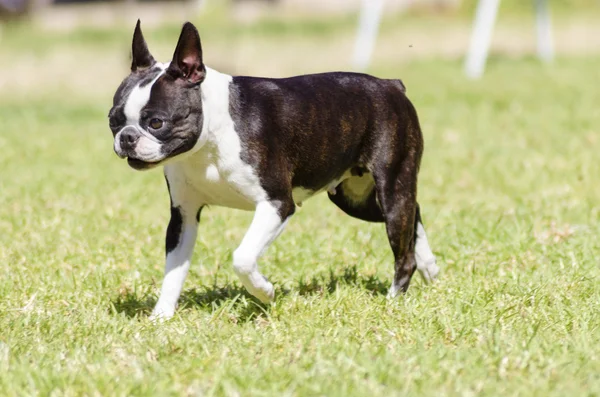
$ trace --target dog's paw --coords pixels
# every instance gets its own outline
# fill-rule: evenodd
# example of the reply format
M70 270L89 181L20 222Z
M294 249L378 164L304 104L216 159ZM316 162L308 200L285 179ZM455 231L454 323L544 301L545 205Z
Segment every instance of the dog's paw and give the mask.
M387 299L390 300L395 299L399 294L399 292L400 288L394 283L392 283L391 287L390 287L386 296Z
M275 293L273 284L268 281L263 277L263 281L258 285L250 285L246 286L249 293L261 301L262 303L267 304L271 303L274 299Z
M157 323L161 323L170 319L173 317L175 311L175 307L169 307L161 305L157 305L154 309L150 317L149 316L150 321Z
M259 299L262 303L267 304L271 303L274 299L275 293L273 285L269 282L267 282L268 286L267 286L266 290L260 289L262 290L258 290L256 294L252 294L258 299Z
M242 283L248 292L255 297L265 304L271 303L274 299L275 293L273 284L266 279L263 275L256 271L248 275L244 274L240 274L239 276Z
M429 284L435 281L441 269L437 266L435 257L431 259L425 262L422 266L418 266L418 270L422 277L425 282Z

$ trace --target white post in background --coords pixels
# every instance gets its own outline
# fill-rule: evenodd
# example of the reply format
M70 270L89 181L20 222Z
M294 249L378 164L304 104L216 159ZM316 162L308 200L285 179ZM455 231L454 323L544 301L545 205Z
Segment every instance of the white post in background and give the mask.
M364 71L369 65L377 37L381 16L383 10L384 0L363 0L354 52L353 61L353 65L356 70Z
M554 52L552 36L552 30L550 14L548 7L547 0L535 0L536 17L537 43L538 55L541 60L548 62L554 58Z
M483 74L496 18L500 2L500 0L480 0L478 4L468 53L465 64L465 71L468 77L474 79L480 78Z

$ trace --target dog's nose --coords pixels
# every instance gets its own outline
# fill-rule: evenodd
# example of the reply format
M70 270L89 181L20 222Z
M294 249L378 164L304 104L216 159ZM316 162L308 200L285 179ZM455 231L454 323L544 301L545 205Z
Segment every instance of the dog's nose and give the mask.
M119 137L119 141L121 148L125 150L128 149L133 148L138 139L138 135L133 132L134 131L129 130L125 130L120 133Z

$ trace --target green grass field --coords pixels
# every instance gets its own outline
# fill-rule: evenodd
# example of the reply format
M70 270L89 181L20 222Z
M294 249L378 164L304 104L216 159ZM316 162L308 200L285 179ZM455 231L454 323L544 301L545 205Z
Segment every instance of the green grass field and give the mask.
M419 199L428 236L442 270L438 283L427 287L416 274L408 294L390 302L384 297L393 273L392 255L382 225L362 223L343 214L323 195L306 202L262 259L261 268L276 286L276 303L265 308L244 293L231 267L231 256L250 222L252 213L216 208L204 210L193 262L178 312L171 321L158 325L147 320L162 279L164 234L169 214L168 194L160 171L136 173L114 155L106 117L112 91L126 72L126 62L100 94L88 96L57 91L16 95L4 90L0 98L0 395L214 395L387 396L391 395L532 396L600 396L600 93L600 57L561 57L552 65L541 66L535 59L494 56L482 81L470 82L463 78L460 61L429 58L401 64L379 63L370 72L382 77L402 77L420 116L426 143L419 185ZM12 36L3 51L5 62L12 50L27 45L40 52L40 44ZM130 35L107 37L102 51L121 51Z

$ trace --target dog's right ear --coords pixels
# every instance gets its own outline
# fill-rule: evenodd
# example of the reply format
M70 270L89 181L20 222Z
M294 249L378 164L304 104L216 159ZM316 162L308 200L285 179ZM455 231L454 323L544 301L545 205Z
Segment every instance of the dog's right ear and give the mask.
M140 20L138 19L135 29L133 37L132 46L132 60L131 71L134 72L138 70L146 69L154 65L156 62L152 55L151 55L149 51L145 40L142 33L140 25Z
M198 85L204 80L206 73L206 69L203 63L203 57L200 38L199 34L196 28L192 23L186 22L183 26L173 58L166 72L176 78L187 82L193 85Z

